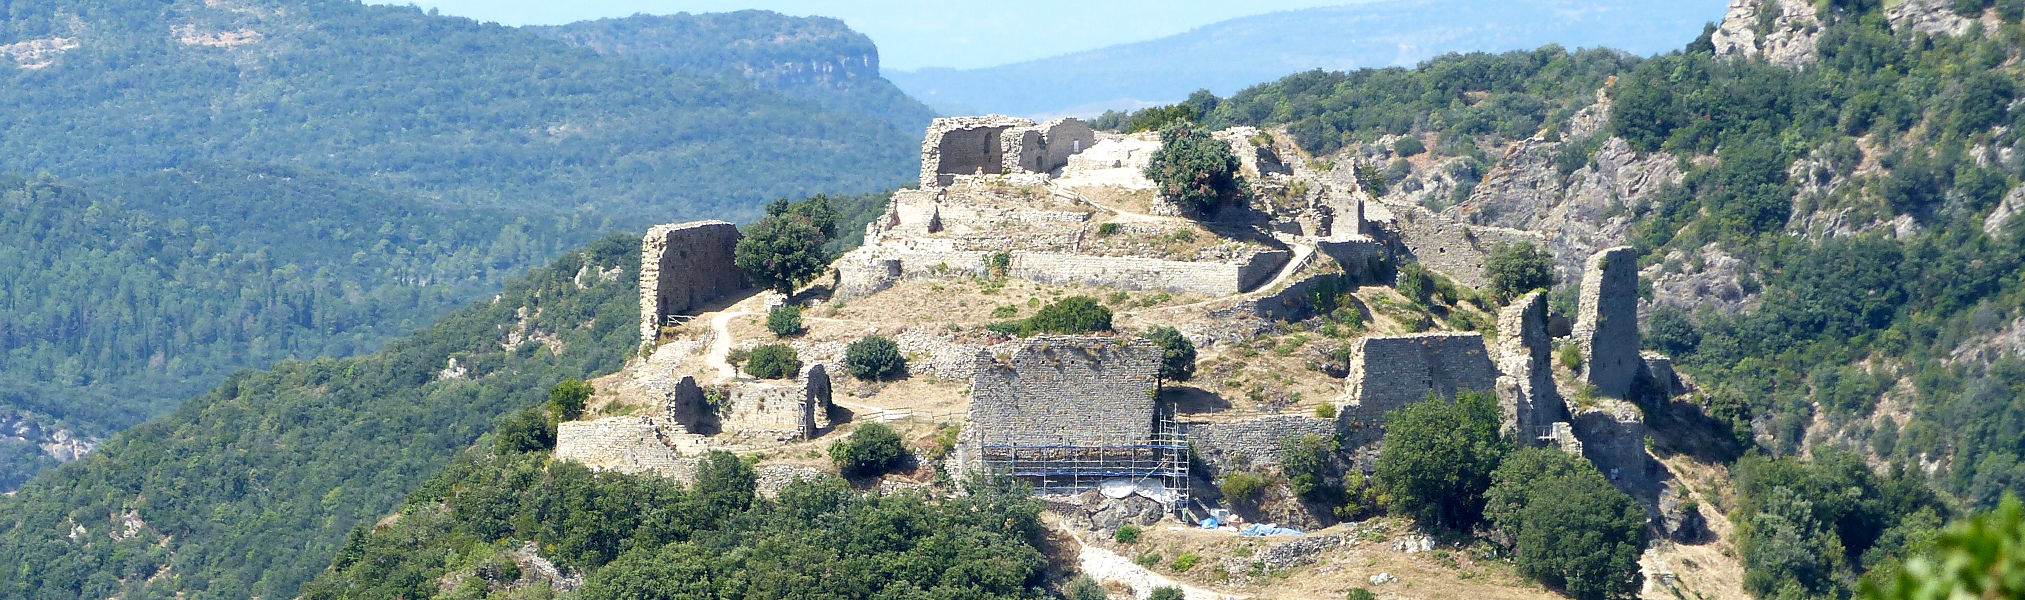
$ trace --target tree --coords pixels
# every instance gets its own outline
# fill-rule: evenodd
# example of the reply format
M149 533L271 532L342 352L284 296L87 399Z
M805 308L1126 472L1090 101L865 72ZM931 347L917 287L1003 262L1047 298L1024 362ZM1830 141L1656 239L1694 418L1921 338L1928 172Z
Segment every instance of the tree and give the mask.
M1396 275L1396 290L1402 295L1415 302L1423 305L1427 304L1435 289L1435 283L1431 272L1418 262L1409 262L1400 267Z
M1409 515L1425 526L1465 532L1482 518L1484 493L1490 487L1490 476L1508 446L1499 434L1501 414L1495 396L1485 392L1464 391L1453 402L1431 393L1428 399L1388 412L1376 475L1378 482L1390 497L1390 507L1395 513Z
M745 367L746 374L763 379L780 379L798 376L802 366L793 348L784 344L768 344L756 347L750 352Z
M806 330L801 317L801 310L799 306L792 304L785 304L769 311L766 323L768 329L778 337L788 337L801 334Z
M1527 448L1509 454L1493 474L1484 515L1513 552L1518 571L1580 599L1589 600L1632 595L1638 588L1638 557L1643 544L1645 513L1632 498L1613 487L1593 465L1555 449Z
M792 293L795 289L812 280L826 268L831 258L823 247L835 233L835 213L825 196L816 196L800 202L777 201L767 207L767 215L749 227L734 249L734 264L748 273L756 282L783 293Z
M870 336L850 343L845 350L844 364L851 375L861 380L878 380L896 376L905 368L905 358L900 354L897 344L889 338L878 336Z
M1951 525L1941 536L1932 554L1910 560L1901 573L1882 584L1866 582L1862 595L1869 600L1950 600L1958 598L2025 598L2025 507L2015 495L2006 493L1995 510Z
M540 409L531 407L514 413L502 420L494 437L494 450L496 454L506 455L549 450L554 447L555 435L553 426Z
M1091 296L1071 296L1045 306L1027 319L994 323L988 326L990 330L1006 335L1022 337L1043 333L1078 334L1112 330L1112 311Z
M551 412L557 421L569 421L577 419L581 414L587 401L594 393L594 387L580 379L572 377L563 380L551 388L548 397L548 404Z
M1502 242L1496 245L1485 261L1484 270L1493 292L1500 301L1506 301L1533 290L1550 288L1556 282L1552 255L1529 241L1516 243Z
M1328 474L1331 458L1336 449L1336 444L1332 437L1312 433L1285 438L1280 444L1280 461L1282 471L1288 479L1292 491L1297 495L1313 499L1322 496L1332 488L1328 485Z
M1185 381L1191 378L1195 370L1197 353L1192 343L1176 329L1170 326L1157 326L1144 332L1140 337L1154 342L1162 347L1162 360L1158 375L1162 381Z
M1148 600L1184 600L1185 596L1184 592L1181 588L1173 586L1161 586L1154 589L1148 597Z
M1235 198L1240 191L1239 163L1227 144L1211 135L1207 130L1191 121L1177 121L1161 129L1162 145L1153 155L1144 173L1157 184L1159 193L1193 210L1207 210L1222 202Z
M1393 148L1395 153L1402 157L1410 157L1426 152L1425 144L1418 137L1408 136L1403 136L1394 141Z
M708 522L718 521L744 511L752 506L757 487L757 476L754 468L736 455L720 450L712 450L698 463L694 497L699 506L698 514Z
M829 455L840 472L849 478L881 474L900 464L907 453L899 436L891 427L879 422L870 422L859 427L845 440L830 447Z

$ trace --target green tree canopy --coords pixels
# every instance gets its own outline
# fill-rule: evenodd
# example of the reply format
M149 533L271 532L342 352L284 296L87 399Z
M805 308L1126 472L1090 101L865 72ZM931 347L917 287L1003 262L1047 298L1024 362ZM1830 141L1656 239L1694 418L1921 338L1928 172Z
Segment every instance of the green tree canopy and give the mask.
M1144 174L1156 183L1160 194L1192 210L1204 211L1239 195L1242 184L1239 174L1239 163L1227 144L1211 135L1209 130L1191 121L1178 121L1161 128L1162 145L1151 158Z
M1495 396L1486 392L1464 391L1453 402L1430 393L1429 399L1396 409L1386 415L1385 433L1376 470L1378 482L1390 497L1390 509L1397 514L1409 515L1425 526L1465 532L1482 518L1485 492L1490 486L1492 472L1510 445L1499 434L1501 413Z
M1531 242L1527 241L1518 243L1503 242L1496 245L1485 261L1484 270L1493 292L1501 300L1508 300L1533 290L1550 288L1556 281L1551 254Z
M1515 563L1521 573L1584 600L1631 596L1640 588L1638 558L1644 544L1645 512L1631 497L1614 488L1596 468L1584 460L1555 449L1529 448L1510 453L1494 472L1484 514L1505 542L1513 546Z
M846 347L844 363L848 371L856 378L869 381L893 377L901 373L905 366L905 358L901 354L897 345L892 339L881 336L870 336L853 342Z
M1191 378L1196 368L1197 351L1193 344L1175 328L1170 326L1156 326L1141 334L1142 338L1152 341L1162 347L1162 361L1158 376L1162 381L1185 381Z
M747 228L734 250L734 264L745 271L758 283L784 293L791 293L823 272L833 257L823 248L835 234L837 214L825 196L819 195L797 202L778 200L767 207L767 215Z
M899 465L907 455L907 451L900 437L890 426L877 422L871 422L860 426L845 440L831 446L828 454L839 471L847 476L858 477L881 474Z

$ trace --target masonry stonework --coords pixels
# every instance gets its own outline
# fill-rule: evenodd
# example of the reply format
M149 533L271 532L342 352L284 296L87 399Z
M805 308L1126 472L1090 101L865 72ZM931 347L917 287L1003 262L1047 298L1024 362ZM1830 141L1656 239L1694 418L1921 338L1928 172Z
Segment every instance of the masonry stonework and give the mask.
M1518 435L1518 439L1529 442L1552 438L1551 424L1566 420L1566 411L1556 388L1551 365L1551 340L1547 329L1548 313L1545 291L1534 291L1520 297L1502 311L1499 322L1498 367L1501 372L1497 386L1505 417L1505 427Z
M694 459L682 457L665 439L662 428L650 418L635 416L623 416L591 421L562 422L558 424L555 459L576 461L597 470L612 470L632 474L694 472Z
M639 279L641 298L641 343L652 345L667 317L696 309L702 304L747 287L745 274L732 263L735 247L741 236L735 225L720 220L654 226L643 238L641 271Z
M1349 370L1344 404L1348 407L1339 417L1368 436L1376 432L1388 412L1404 405L1424 400L1430 392L1450 398L1463 391L1493 391L1499 374L1489 355L1480 333L1431 333L1392 337L1368 337L1360 339L1354 348Z
M1279 415L1232 423L1205 423L1189 424L1188 437L1198 455L1204 462L1220 471L1226 471L1246 465L1278 464L1281 458L1281 445L1287 439L1309 434L1333 436L1337 425L1334 420L1294 415Z
M1643 366L1637 320L1638 268L1635 250L1629 247L1616 247L1599 252L1591 258L1581 284L1579 309L1573 335L1584 351L1586 360L1581 380L1595 387L1598 394L1610 398L1628 398Z
M1490 252L1499 244L1528 242L1544 245L1539 234L1519 230L1461 224L1418 207L1395 207L1394 225L1398 238L1392 241L1396 251L1462 284L1477 288L1487 287L1489 282L1484 275L1484 263Z
M1080 336L1037 336L1004 358L979 351L966 430L978 443L1034 445L1089 443L1134 443L1152 439L1154 433L1157 380L1161 351L1157 345L1141 339Z
M1040 124L1028 119L998 115L937 118L928 128L923 143L920 182L924 188L950 185L957 177L969 175L994 175L1012 173L1046 173L1065 166L1069 157L1095 144L1095 132L1081 120L1071 118L1059 119Z

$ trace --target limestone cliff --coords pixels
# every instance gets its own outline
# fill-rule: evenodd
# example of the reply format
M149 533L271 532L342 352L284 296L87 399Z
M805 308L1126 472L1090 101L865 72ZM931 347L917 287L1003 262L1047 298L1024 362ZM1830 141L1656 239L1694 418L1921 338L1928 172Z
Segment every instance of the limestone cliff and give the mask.
M1761 54L1769 63L1790 67L1798 67L1813 63L1819 58L1816 49L1821 25L1811 4L1802 0L1731 0L1728 11L1711 38L1717 56L1750 57Z

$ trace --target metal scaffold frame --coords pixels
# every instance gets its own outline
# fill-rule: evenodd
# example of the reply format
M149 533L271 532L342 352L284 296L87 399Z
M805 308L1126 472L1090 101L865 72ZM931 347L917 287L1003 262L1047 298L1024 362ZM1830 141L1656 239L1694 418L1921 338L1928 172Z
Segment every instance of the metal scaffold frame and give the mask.
M1013 476L1032 485L1036 493L1051 495L1071 495L1094 489L1105 480L1123 478L1142 483L1156 483L1171 494L1170 510L1178 515L1185 512L1190 497L1189 444L1185 430L1168 415L1156 420L1151 438L1111 439L1064 434L1061 440L1051 443L1015 443L1009 433L1001 440L981 440L981 461L987 472Z

